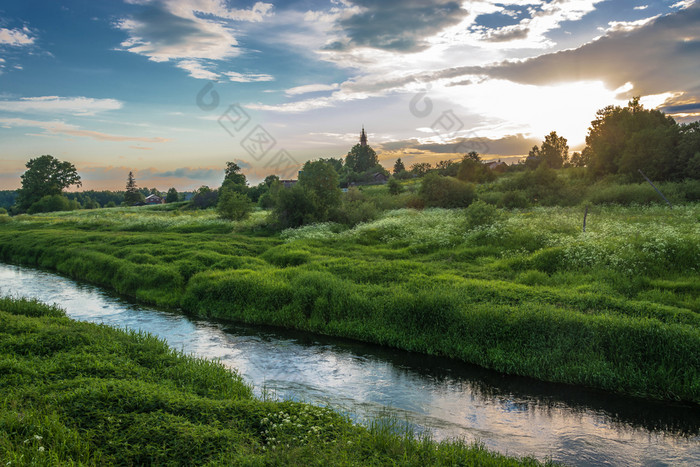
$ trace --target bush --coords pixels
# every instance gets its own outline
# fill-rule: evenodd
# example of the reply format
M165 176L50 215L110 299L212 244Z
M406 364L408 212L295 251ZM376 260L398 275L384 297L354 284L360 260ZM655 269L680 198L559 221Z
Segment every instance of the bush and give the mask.
M389 180L388 185L388 190L391 195L397 195L404 191L404 189L401 183L397 180L393 178Z
M467 226L470 228L486 225L491 225L496 220L498 212L496 207L480 200L471 204L466 210Z
M503 194L499 203L499 206L509 209L520 209L527 208L529 204L526 194L522 191L509 191Z
M4 207L0 207L0 215L6 215L8 212L7 211Z
M588 200L593 204L617 204L621 205L640 204L647 204L663 202L661 198L647 182L642 184L615 185L605 186L601 186L597 185L591 188L589 193Z
M453 208L466 207L474 200L475 196L474 185L464 183L452 177L444 177L434 173L430 173L424 177L419 193L426 206L433 207Z
M29 214L61 211L69 211L78 209L78 204L76 200L71 201L66 197L62 195L48 195L43 197L38 201L34 203L29 207L28 212Z
M220 217L230 220L242 220L248 218L253 209L253 203L246 195L227 189L223 189L217 206L217 211Z

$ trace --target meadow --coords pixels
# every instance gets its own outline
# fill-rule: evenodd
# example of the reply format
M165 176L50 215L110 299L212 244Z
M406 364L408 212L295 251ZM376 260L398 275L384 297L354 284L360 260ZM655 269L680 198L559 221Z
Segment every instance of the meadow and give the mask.
M422 353L446 356L502 372L648 398L700 403L700 205L686 204L669 209L660 205L590 205L584 234L582 206L499 209L478 202L465 209L393 209L351 228L329 222L275 233L267 229L267 212L259 211L244 222L219 220L213 212L139 208L120 208L0 218L0 260L46 268L111 288L141 301L202 316L278 326L355 339Z
M257 399L238 374L215 362L183 355L171 349L162 341L145 333L121 330L102 325L71 321L60 308L29 300L0 297L0 415L0 459L4 466L55 465L491 465L540 465L536 460L511 458L486 451L483 447L454 441L437 443L401 430L392 420L378 421L367 427L355 425L347 418L328 409L295 402L282 402Z

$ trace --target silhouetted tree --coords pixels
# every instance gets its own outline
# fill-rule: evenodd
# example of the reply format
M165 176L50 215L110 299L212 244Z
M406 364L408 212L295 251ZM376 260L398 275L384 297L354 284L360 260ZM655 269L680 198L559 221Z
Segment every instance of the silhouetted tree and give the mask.
M398 158L395 163L393 169L393 174L395 175L406 170L404 164L401 159L402 158Z
M61 195L64 189L72 185L82 186L81 179L72 163L59 161L50 155L43 155L34 159L30 159L26 164L27 170L21 177L21 187L18 191L17 202L18 206L21 211L25 211L34 203L46 196Z
M139 203L144 201L145 197L139 190L136 185L134 177L132 172L130 171L128 175L125 193L124 197L124 201L127 205L131 206Z
M374 150L369 146L363 146L360 144L356 144L345 157L345 166L352 172L360 173L364 172L378 164L378 159Z

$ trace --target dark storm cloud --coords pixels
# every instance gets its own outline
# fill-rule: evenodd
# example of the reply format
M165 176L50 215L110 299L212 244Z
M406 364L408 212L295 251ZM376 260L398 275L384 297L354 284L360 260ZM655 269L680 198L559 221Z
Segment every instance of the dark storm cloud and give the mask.
M340 20L339 25L347 36L347 42L335 42L326 47L333 50L340 50L360 46L403 52L414 52L426 48L424 39L437 33L449 26L457 24L467 13L457 1L443 0L353 0L353 4L362 7L363 11Z

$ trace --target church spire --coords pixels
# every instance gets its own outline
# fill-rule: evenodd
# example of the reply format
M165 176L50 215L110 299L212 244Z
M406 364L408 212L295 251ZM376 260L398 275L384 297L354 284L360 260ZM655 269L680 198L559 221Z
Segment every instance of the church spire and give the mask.
M367 136L365 132L364 126L362 126L362 129L360 137L360 145L363 147L367 146Z

